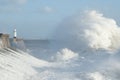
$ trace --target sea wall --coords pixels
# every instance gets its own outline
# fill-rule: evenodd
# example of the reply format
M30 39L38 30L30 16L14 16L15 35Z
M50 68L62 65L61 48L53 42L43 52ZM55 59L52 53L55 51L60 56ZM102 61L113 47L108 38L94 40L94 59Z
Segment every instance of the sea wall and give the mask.
M9 34L4 34L0 33L0 48L7 48L11 47L9 39Z
M13 50L19 49L23 51L27 51L26 50L25 44L23 39L18 38L14 38L10 39L9 36L9 34L6 34L0 33L0 49L4 48L8 48L15 49Z

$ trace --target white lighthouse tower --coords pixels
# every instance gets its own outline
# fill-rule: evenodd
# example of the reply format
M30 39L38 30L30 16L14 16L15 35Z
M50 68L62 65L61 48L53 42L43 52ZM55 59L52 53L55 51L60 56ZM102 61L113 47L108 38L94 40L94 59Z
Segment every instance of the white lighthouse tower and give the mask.
M14 38L17 38L17 31L18 30L14 29Z
M17 31L18 30L14 29L13 34L13 42L15 42L16 44L17 40Z

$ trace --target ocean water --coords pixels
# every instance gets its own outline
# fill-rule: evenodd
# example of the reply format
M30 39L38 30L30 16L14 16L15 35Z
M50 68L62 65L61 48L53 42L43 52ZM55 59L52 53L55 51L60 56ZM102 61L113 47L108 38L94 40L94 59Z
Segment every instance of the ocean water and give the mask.
M83 51L83 53L77 50L75 51L70 50L72 49L66 48L61 48L57 49L53 47L51 47L51 44L55 41L49 40L26 40L26 45L29 49L31 53L30 54L35 57L41 60L45 61L49 63L47 66L41 68L41 67L36 68L37 72L38 72L37 76L38 77L32 80L118 80L120 79L119 74L120 76L120 67L119 56L120 58L119 52L113 53L114 52L109 52L105 50L102 49L98 50L87 51ZM60 45L59 43L56 45Z
M90 11L86 11L82 13L73 15L69 17L64 20L60 24L54 33L53 36L52 40L25 40L25 43L27 50L25 53L24 51L17 49L18 50L13 50L8 48L4 49L0 49L0 80L120 80L120 32L120 28L117 24L115 20L110 18L105 17L103 14L98 12L94 10Z

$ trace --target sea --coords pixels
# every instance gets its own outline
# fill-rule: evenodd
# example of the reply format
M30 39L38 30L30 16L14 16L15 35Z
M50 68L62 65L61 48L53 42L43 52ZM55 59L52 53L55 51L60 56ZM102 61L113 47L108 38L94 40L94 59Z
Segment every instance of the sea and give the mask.
M37 39L24 39L24 43L26 50L22 50L22 48L11 49L9 48L0 49L0 80L120 80L120 28L116 21L114 19L106 17L101 13L94 10L90 11L86 11L82 13L71 16L67 19L67 18L62 22L60 24L56 30L55 30L51 39L43 39L45 40Z
M75 49L71 50L70 48L55 48L55 45L52 47L50 46L54 44L52 43L56 41L48 40L27 40L25 41L27 48L31 51L29 51L30 53L29 54L35 57L40 60L44 61L48 63L48 65L45 64L45 66L40 68L39 67L37 68L36 69L38 73L37 75L37 79L31 79L34 80L119 80L120 78L120 59L119 59L120 57L119 52L116 52L116 55L115 52L109 52L102 49L98 50L86 51L80 52L82 51L78 51L78 49L74 50ZM59 44L55 44L57 45L61 45L62 44L57 43Z

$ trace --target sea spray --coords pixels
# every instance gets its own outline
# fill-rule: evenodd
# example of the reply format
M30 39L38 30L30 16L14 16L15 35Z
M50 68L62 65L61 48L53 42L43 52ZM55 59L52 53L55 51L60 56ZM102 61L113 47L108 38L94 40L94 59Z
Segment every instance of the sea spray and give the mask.
M65 66L62 72L61 71L59 75L59 70L56 71L56 72L53 70L57 80L60 80L58 76L62 76L61 80L115 80L119 80L120 76L119 59L120 37L120 29L115 20L111 18L106 17L101 13L98 12L94 10L90 11L86 11L82 13L66 18L58 27L54 34L54 49L59 48L56 50L62 50L58 52L56 52L57 56L55 54L54 56L58 59L55 59L58 65L60 61L67 61L62 58L66 55L70 56L68 55L72 54L68 52L71 52L75 54L77 53L80 56L78 56L76 61L77 62L77 66L75 66L76 64L72 64L76 62L73 62L71 60L71 64L74 65L74 67L70 66ZM62 67L65 65L70 65L62 63ZM67 75L66 76L62 75L63 74ZM96 54L91 54L91 53L95 53ZM69 58L70 60L72 59L70 58ZM57 67L58 69L60 68L58 67ZM68 77L69 75L69 79Z
M64 48L76 49L83 50L88 50L90 48L97 49L97 50L101 49L106 50L115 50L119 48L120 46L120 29L118 25L117 25L115 20L110 18L104 17L103 14L98 12L94 10L90 11L86 11L83 13L78 14L70 17L69 18L64 20L58 28L55 33L54 38L58 43L62 43L59 45Z
M63 49L59 52L57 52L56 57L55 55L54 59L59 62L60 61L66 61L77 60L79 56L79 54L72 51L66 48L64 49Z

